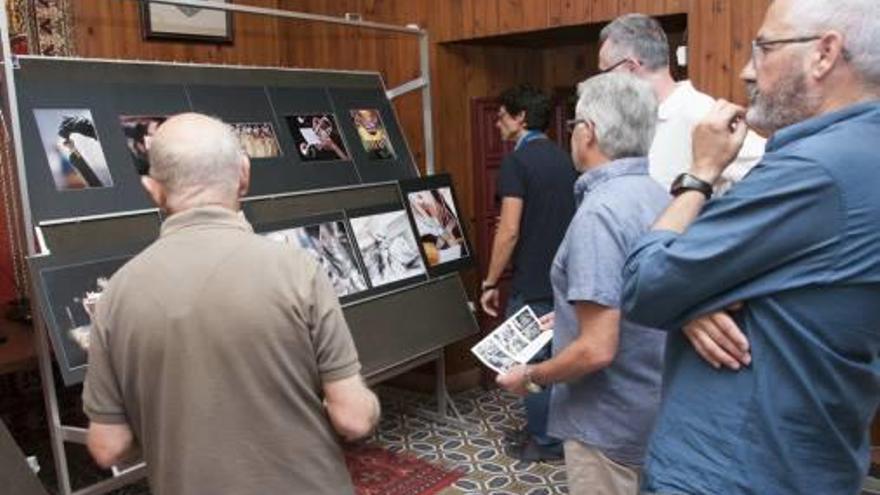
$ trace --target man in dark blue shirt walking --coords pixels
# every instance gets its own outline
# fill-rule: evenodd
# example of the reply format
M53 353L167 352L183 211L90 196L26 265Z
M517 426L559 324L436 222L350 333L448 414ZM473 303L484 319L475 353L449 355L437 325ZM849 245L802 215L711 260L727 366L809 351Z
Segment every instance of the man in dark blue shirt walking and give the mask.
M858 493L868 464L868 429L880 399L880 168L880 24L880 3L875 0L774 0L753 46L752 60L743 72L751 100L749 110L721 101L694 133L694 159L689 171L673 183L674 201L632 252L624 269L623 310L632 321L669 329L662 409L648 450L643 490L663 494L815 494L844 495ZM747 131L743 116L750 125L772 134L764 160L725 196L707 203L713 184L735 156ZM729 314L713 313L734 307Z

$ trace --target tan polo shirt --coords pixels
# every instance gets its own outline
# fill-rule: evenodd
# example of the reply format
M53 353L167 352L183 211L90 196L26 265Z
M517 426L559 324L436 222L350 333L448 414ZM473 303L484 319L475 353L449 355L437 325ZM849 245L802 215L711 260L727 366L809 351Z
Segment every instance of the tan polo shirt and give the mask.
M130 424L147 460L152 492L156 495L348 494L354 493L337 438L322 404L322 383L356 375L360 368L354 345L335 293L319 266L303 251L259 237L241 215L220 207L203 207L175 214L164 222L159 240L115 273L96 310L84 394L84 410L93 422Z

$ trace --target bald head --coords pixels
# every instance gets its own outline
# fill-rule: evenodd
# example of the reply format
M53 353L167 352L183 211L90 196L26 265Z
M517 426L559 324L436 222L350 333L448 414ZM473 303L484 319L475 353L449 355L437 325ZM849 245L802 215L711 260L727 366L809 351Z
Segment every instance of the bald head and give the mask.
M153 139L149 151L150 173L144 184L159 205L174 212L205 205L220 205L237 207L239 198L246 189L249 172L248 160L241 147L240 141L229 126L217 119L196 113L187 113L172 117L161 125ZM161 188L158 195L153 190L157 185Z

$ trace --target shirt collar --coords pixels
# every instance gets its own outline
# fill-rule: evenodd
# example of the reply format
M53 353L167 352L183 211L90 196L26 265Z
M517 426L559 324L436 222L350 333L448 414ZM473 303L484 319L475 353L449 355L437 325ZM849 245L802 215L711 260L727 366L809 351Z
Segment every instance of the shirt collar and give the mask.
M690 101L689 95L696 92L690 80L685 80L676 83L676 89L671 92L664 101L659 104L658 109L658 119L664 121L669 119L670 115L675 113L678 108L688 104Z
M519 149L526 144L534 140L546 138L545 133L535 130L529 130L522 135L517 141L514 148L515 151Z
M600 184L622 176L633 175L648 175L648 161L647 157L629 157L616 160L596 168L583 173L578 179L575 184L575 195L579 204L584 194L597 188Z
M253 232L252 227L247 221L242 212L219 206L203 206L188 209L170 216L162 223L160 237L171 235L182 230L194 227L213 227L237 229L247 232Z
M839 110L820 115L792 125L779 130L771 137L766 146L766 152L773 152L791 143L818 133L831 126L840 122L860 117L865 114L876 113L880 114L880 99L868 102L858 103Z

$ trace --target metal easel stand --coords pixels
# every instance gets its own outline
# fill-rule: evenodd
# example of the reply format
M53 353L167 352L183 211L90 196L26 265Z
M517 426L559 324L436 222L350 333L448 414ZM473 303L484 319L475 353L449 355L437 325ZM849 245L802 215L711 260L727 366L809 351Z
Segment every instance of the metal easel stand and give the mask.
M205 8L230 12L328 23L419 36L420 77L386 91L387 98L393 99L413 91L421 90L422 98L426 167L427 174L434 174L433 124L430 85L429 37L427 32L417 26L400 26L319 15L205 0L151 0L155 3ZM71 486L65 447L65 442L85 444L86 429L62 425L52 367L52 357L47 330L40 318L35 318L37 351L60 495L101 495L145 477L146 467L141 463L121 471L114 469L114 477L73 492ZM3 80L17 168L19 191L22 201L22 213L24 232L29 255L35 255L33 222L27 185L26 169L23 157L22 140L14 69L16 64L11 48L6 0L0 0L0 40L3 52ZM446 388L444 355L441 349L420 358L420 365L435 360L437 367L437 390L438 412L420 411L422 415L432 420L441 421L472 429L463 419L450 397ZM387 372L402 373L399 368ZM448 416L450 409L455 417Z

